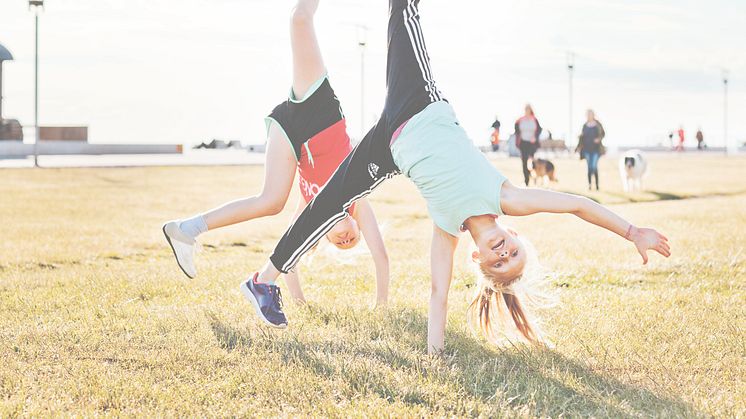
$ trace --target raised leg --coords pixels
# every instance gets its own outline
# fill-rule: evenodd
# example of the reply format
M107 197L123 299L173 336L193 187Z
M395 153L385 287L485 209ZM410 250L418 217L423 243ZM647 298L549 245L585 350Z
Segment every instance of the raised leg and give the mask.
M436 86L433 75L421 25L418 7L419 0L390 0L389 5L387 70L386 80L387 84L387 93L384 114L391 118L387 122L389 126L395 129L404 122L433 102L444 100L443 96Z
M202 215L209 230L265 216L275 215L282 211L286 203L294 179L296 167L296 158L293 150L281 131L277 124L273 124L270 128L266 154L264 182L262 192L258 195L233 201L207 212Z
M292 300L296 303L300 304L304 304L306 301L301 287L299 274L296 272L289 272L284 275L285 283L290 293ZM292 222L294 223L295 221L302 212L306 205L304 200L301 200L298 205L295 213L293 216Z
M296 99L300 100L306 95L311 87L324 75L326 71L314 27L314 16L320 0L299 0L293 11L290 27L291 46L293 61L293 93Z

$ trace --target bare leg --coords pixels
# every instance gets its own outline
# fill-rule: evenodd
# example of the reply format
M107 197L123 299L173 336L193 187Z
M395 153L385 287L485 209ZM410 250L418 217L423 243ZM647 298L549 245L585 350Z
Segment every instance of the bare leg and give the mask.
M264 216L275 215L283 209L293 182L296 165L295 155L279 128L273 124L270 129L270 138L268 146L263 192L258 196L233 201L203 215L208 228L212 229L245 221ZM318 7L319 0L299 0L293 12L290 29L293 60L293 92L295 97L299 99L306 95L310 87L324 75L325 68L313 25L313 17Z
M306 301L300 284L300 280L299 275L295 272L290 272L284 275L285 282L289 291L293 301L299 304L303 304L307 302ZM302 212L305 208L307 204L301 199L296 210L295 214L293 216L292 221L293 223Z
M303 98L311 86L323 76L326 71L314 27L313 19L320 0L299 0L293 12L290 29L291 43L293 58L293 93L297 99Z
M294 152L281 130L276 124L271 124L266 155L264 185L260 195L233 201L203 214L205 222L210 230L265 216L275 215L282 211L287 200L294 178L296 167L296 160Z

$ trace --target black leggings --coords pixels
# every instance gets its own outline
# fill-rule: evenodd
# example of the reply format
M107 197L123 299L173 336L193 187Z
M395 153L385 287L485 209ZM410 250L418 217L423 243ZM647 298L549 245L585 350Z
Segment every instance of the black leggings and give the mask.
M529 185L530 175L530 170L528 167L528 160L533 158L537 149L537 148L534 144L522 142L519 147L521 155L523 173L524 177L524 182L527 187Z
M328 182L285 233L269 259L275 267L284 274L291 270L305 253L309 250L338 222L348 216L346 211L353 202L366 196L384 181L398 174L399 170L395 164L389 147L392 136L398 127L432 103L444 100L435 85L430 67L429 58L420 26L418 6L420 0L389 0L390 13L388 29L387 92L385 105L381 118L341 164Z

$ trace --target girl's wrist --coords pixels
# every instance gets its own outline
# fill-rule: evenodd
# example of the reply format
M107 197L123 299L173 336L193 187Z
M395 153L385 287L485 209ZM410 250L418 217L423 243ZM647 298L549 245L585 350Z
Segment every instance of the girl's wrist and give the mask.
M637 231L637 227L633 226L635 225L630 224L624 237L626 240L630 241L634 241L634 237L636 236Z

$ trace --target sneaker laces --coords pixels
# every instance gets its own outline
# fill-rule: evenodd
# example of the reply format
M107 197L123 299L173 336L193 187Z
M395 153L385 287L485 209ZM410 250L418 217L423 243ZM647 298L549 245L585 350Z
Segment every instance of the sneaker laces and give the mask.
M274 308L275 308L279 311L281 311L283 304L281 292L279 287L273 286L275 287L270 287L270 293L272 297L273 307Z

